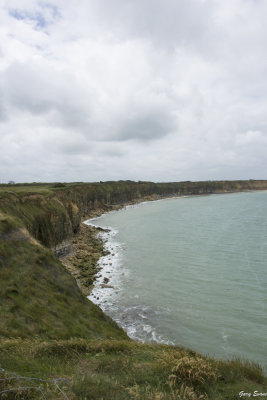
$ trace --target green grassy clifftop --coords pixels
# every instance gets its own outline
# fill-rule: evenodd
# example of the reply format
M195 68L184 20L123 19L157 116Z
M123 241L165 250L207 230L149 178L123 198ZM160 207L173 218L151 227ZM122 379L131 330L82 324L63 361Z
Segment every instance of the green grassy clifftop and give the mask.
M43 398L39 388L40 384L47 400L64 398L53 379L62 376L68 384L61 387L68 399L164 399L182 399L186 400L209 399L238 399L240 390L265 392L266 380L260 368L252 363L236 361L226 362L213 360L199 355L192 351L170 346L144 345L135 343L108 317L82 294L75 281L51 250L56 250L62 243L66 243L78 231L82 218L129 202L175 195L216 193L246 190L267 190L267 181L205 182L195 183L189 182L162 184L143 182L137 183L128 181L87 184L64 184L0 185L0 376L0 398L15 399L36 399ZM38 376L44 381L27 380L31 389L23 389L25 381L13 378L22 375L28 379Z

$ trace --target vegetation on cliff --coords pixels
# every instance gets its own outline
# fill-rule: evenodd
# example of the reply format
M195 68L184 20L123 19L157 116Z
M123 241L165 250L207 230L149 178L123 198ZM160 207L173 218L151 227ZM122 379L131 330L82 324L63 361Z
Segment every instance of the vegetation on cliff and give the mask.
M254 181L156 184L147 182L132 182L128 181L87 184L58 184L0 185L0 328L0 399L37 398L57 399L65 397L71 399L176 399L193 400L202 398L213 399L238 399L240 390L253 393L255 389L262 393L267 382L260 367L246 361L218 361L199 355L193 351L171 346L142 344L131 341L122 330L95 305L82 294L75 280L54 254L63 246L69 250L68 243L77 231L83 218L117 207L125 203L174 195L237 191L244 190L267 189L267 181ZM84 278L92 282L97 259L101 252L101 243L97 242L93 234L87 237L91 247L91 258L81 253L78 274L84 273ZM57 385L57 378L63 378L62 385ZM43 379L37 381L33 377Z
M100 213L117 206L146 199L153 199L170 196L211 194L250 190L267 190L267 181L255 180L245 181L219 181L163 183L123 181L114 182L50 184L0 184L0 209L4 212L19 218L34 237L47 247L54 248L64 240L68 239L79 230L80 223L83 217L90 216L96 211Z
M95 305L87 300L79 290L73 277L67 272L53 253L36 241L20 223L12 217L0 214L0 276L1 280L0 291L1 304L0 309L0 336L5 337L18 337L25 338L38 335L40 337L54 339L65 339L73 337L104 338L127 338L123 331Z

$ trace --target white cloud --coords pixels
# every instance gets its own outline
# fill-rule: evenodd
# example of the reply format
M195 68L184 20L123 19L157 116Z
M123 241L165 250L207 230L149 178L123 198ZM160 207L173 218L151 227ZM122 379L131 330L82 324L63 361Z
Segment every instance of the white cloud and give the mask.
M264 19L267 11L266 2L247 0L179 0L149 0L145 2L128 0L81 0L78 5L74 0L52 2L32 0L5 0L0 10L0 135L1 142L0 180L30 181L34 180L67 181L119 179L179 180L266 178L267 92L265 41L267 29Z

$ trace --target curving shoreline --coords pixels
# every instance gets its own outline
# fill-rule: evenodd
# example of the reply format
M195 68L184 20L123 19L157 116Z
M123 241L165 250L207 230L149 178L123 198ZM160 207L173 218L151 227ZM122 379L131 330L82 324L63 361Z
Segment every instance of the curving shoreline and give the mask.
M100 208L92 210L85 216L83 221L80 224L76 234L73 235L70 240L68 253L61 256L59 256L61 262L68 271L74 276L81 291L87 296L89 296L94 288L94 284L97 275L101 271L101 267L97 265L102 256L108 255L107 250L104 249L104 242L99 234L106 230L90 222L105 214L123 209L129 207L152 201L159 201L169 199L177 199L186 197L205 196L224 194L230 194L247 192L251 192L254 190L242 190L240 191L197 194L175 195L173 194L164 196L156 194L137 199L133 201L125 201L125 203L118 205L111 205L105 208ZM103 282L104 286L108 282ZM266 191L266 189L261 190Z
M105 248L104 244L105 238L103 239L99 233L107 232L107 230L100 227L91 222L105 214L117 211L127 207L136 205L152 201L158 201L166 199L184 197L182 196L168 196L162 197L158 195L153 195L151 196L146 196L142 199L138 199L134 201L128 201L120 205L112 205L105 209L100 208L95 210L92 210L80 224L77 233L70 239L69 252L59 257L60 261L67 270L75 279L80 289L84 295L89 296L94 289L94 284L102 268L98 264L101 257L109 255L109 250ZM102 281L102 287L108 288L108 282Z
M113 272L113 267L110 267L108 261L112 261L112 253L107 259L103 261L105 269L99 270L102 271L98 273L98 280L97 284L98 288L94 287L93 292L89 299L94 302L101 307L103 311L113 318L116 322L124 328L129 328L129 322L127 320L128 326L122 318L120 314L124 313L122 308L111 310L113 304L105 304L113 300L113 296L109 296L109 292L114 292L114 288L116 291L116 287L114 284L114 280L110 279L110 277ZM128 333L130 337L136 340L141 340L133 332L128 329ZM110 232L107 232L101 228L102 235L107 235L101 240L106 240L108 235L110 235ZM138 314L131 313L133 314L131 316L135 323L137 323ZM86 222L92 224L96 227L97 220L93 219ZM120 304L114 302L116 308ZM162 342L159 340L153 340L157 342ZM239 196L235 198L239 200ZM106 223L102 223L102 227ZM110 249L110 253L114 249ZM143 321L140 319L140 324ZM112 216L111 221L114 220ZM167 344L169 342L163 341ZM190 343L188 347L191 347ZM125 242L127 240L124 238ZM116 315L118 317L116 320Z
M99 234L108 231L90 222L106 213L118 211L129 206L132 206L151 201L156 201L166 199L172 197L166 196L164 199L157 195L147 196L145 198L130 202L128 201L120 205L112 205L105 209L100 209L92 210L80 224L78 231L70 240L69 252L61 257L59 257L61 262L67 270L67 271L73 275L80 289L84 295L89 296L94 288L94 282L101 269L98 264L100 258L109 254L108 250L104 247L104 241ZM102 285L108 285L108 282L103 282ZM102 286L107 288L109 286Z
M36 377L38 371L39 378L51 381L55 376L67 378L72 387L64 388L69 398L91 398L93 393L95 398L116 399L147 399L156 398L169 399L184 395L184 390L189 391L192 399L204 397L213 400L236 397L241 390L264 392L267 382L260 367L249 361L220 361L200 355L192 350L176 346L141 344L131 340L103 311L84 296L77 285L77 279L82 290L83 280L87 280L84 290L89 292L92 287L88 282L97 272L97 261L103 250L95 236L98 232L82 225L81 221L124 206L128 200L145 198L144 194L159 193L156 198L163 198L162 193L182 192L186 195L193 191L206 191L215 187L225 188L254 186L267 188L267 181L253 184L249 182L157 184L128 182L85 184L50 184L3 186L0 190L0 250L1 300L0 339L1 377L3 381L0 390L7 390L11 387L19 389L19 382L10 382L2 371L8 371L20 376ZM72 239L72 274L68 273L54 253L61 243L67 248ZM201 386L196 379L187 382L191 369L202 372L204 366L208 371L203 377ZM56 399L59 394L56 387L44 388ZM174 381L169 381L173 371L177 374ZM177 369L178 365L183 367L181 374ZM216 371L210 376L209 370Z

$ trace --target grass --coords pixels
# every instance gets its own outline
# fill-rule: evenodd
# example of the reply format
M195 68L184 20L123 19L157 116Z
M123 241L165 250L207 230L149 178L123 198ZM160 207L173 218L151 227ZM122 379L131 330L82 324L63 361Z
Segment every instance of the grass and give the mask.
M28 195L32 193L35 194L39 194L43 195L48 196L53 194L53 189L51 185L43 186L18 186L14 185L2 186L0 184L0 198L6 197L9 193L22 196L24 195Z
M179 383L185 383L189 386L194 388L208 383L216 382L218 378L217 368L214 362L203 357L187 355L181 358L172 370L172 373L169 377L169 382L171 387L175 387Z
M266 391L267 380L258 364L243 360L222 361L204 357L193 351L173 346L141 344L130 340L116 324L82 294L74 279L50 250L42 245L53 245L69 237L79 224L82 213L93 202L87 187L83 193L80 185L78 190L76 184L66 186L47 184L43 185L32 185L0 187L0 302L0 399L38 399L42 398L53 399L63 398L61 389L69 399L128 400L134 399L147 400L193 400L208 399L212 400L239 399L241 389L249 393ZM82 233L86 242L77 241L77 257L71 262L76 263L78 278L90 279L89 286L95 272L97 259L103 251L102 245L95 240L93 235ZM7 189L14 192L8 194Z
M249 380L263 385L266 381L266 377L265 377L261 368L259 368L258 364L248 360L244 359L235 358L235 359L229 361L227 365L227 369L225 372L225 363L222 361L218 361L217 366L218 364L218 369L220 374L220 378L226 382L233 382L237 381L243 377Z
M47 382L31 382L31 385L42 386L47 399L61 398L57 388L53 383L53 379L65 379L62 386L69 399L90 399L116 400L135 399L146 400L171 399L194 400L204 399L219 400L239 398L238 394L242 389L252 393L256 390L263 392L267 382L258 366L256 381L254 376L256 366L246 365L246 371L239 361L231 362L218 361L203 357L196 353L185 361L187 350L175 346L141 344L133 341L115 340L91 340L85 339L53 340L44 340L35 339L3 339L0 343L0 351L1 367L20 376L41 378ZM213 369L214 375L208 368L208 373L202 373L200 382L196 371L188 381L189 370L200 371L203 365L207 370L207 365ZM20 387L23 382L8 381L2 382L1 389L11 387ZM175 368L177 379L174 386L170 385L170 376ZM40 394L36 391L31 391L28 398L40 398ZM199 368L195 366L195 360L199 360ZM233 369L237 377L233 380ZM223 370L224 379L220 376ZM259 375L262 381L258 382ZM1 374L7 378L7 374Z
M78 337L105 338L109 337L118 338L127 338L124 332L95 305L84 297L80 291L74 279L64 268L58 260L50 251L39 244L32 238L16 219L0 214L0 227L3 233L0 237L0 279L1 283L0 290L0 316L0 337L28 337L34 335L54 339Z

